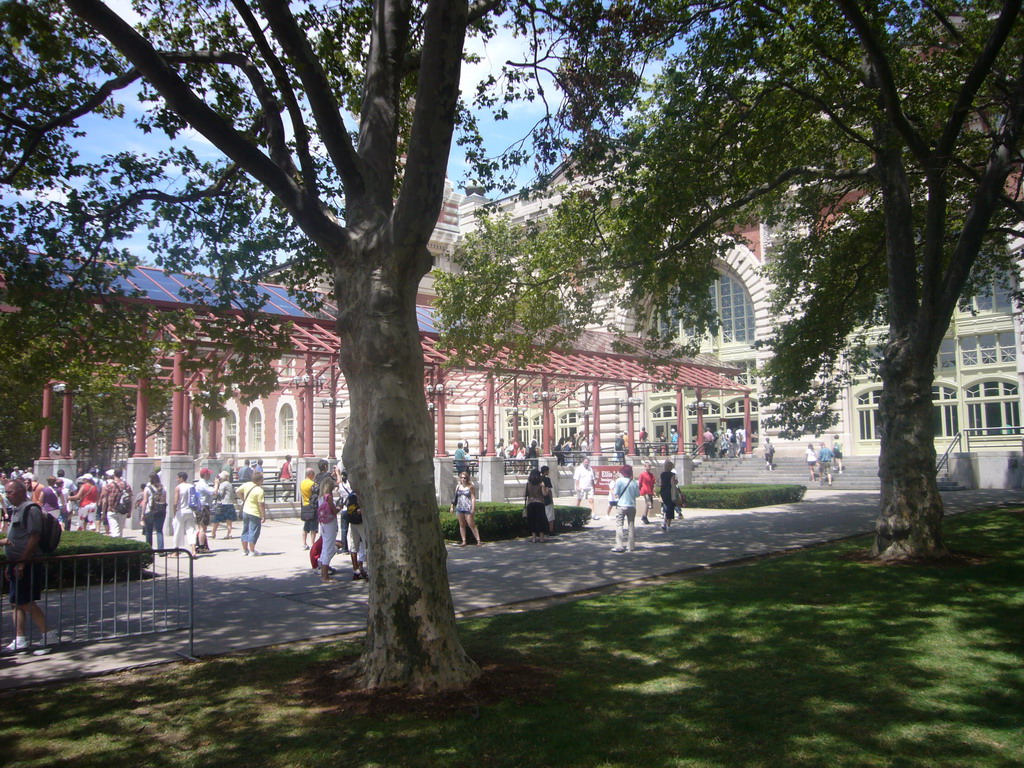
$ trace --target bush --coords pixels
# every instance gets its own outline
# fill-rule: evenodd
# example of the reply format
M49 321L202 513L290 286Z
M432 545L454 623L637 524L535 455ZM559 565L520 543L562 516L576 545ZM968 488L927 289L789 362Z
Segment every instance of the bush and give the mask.
M739 509L797 502L803 499L807 487L802 485L717 484L680 486L684 499L683 506L699 508L728 509Z
M125 557L112 557L94 558L82 557L51 562L48 566L48 582L51 588L60 588L89 583L124 581L130 577L138 580L141 569L151 566L154 556L148 544L130 539L112 537L89 531L63 531L60 544L51 557L76 556L105 553L124 553ZM0 565L6 561L5 555L0 550Z
M476 506L475 521L484 541L511 539L529 535L529 531L526 520L523 516L523 504L492 502L478 502ZM589 521L591 512L589 508L555 505L555 532L560 533L572 530L581 530ZM450 512L450 507L446 506L439 509L440 519L443 535L446 540L461 541L457 516Z

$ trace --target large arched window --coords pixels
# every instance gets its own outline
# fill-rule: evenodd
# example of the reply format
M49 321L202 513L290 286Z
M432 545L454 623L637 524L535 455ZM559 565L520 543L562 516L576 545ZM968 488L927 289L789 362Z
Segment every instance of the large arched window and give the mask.
M281 405L278 416L278 428L277 432L278 450L285 451L294 450L295 446L295 420L294 411L290 403L285 403Z
M955 389L946 385L936 384L932 388L934 411L934 436L939 437L954 437L959 431L957 393Z
M263 416L260 410L254 408L250 410L248 417L247 436L247 451L258 453L263 451Z
M562 439L575 436L580 429L581 424L579 412L575 410L570 410L559 413L558 420L558 438Z
M972 429L987 429L989 434L998 434L998 430L1005 427L1020 427L1020 419L1018 393L1018 387L1016 383L1001 381L984 381L965 388L965 397L967 401L968 427Z
M712 295L719 318L722 343L733 343L737 342L751 344L755 341L755 326L753 306L745 288L740 281L728 275L721 275L711 287Z
M858 419L859 439L863 441L874 440L879 440L881 424L878 411L881 393L881 389L876 389L860 394L857 398L856 408Z
M230 453L236 453L238 450L238 421L237 416L233 411L229 411L224 418L224 451Z

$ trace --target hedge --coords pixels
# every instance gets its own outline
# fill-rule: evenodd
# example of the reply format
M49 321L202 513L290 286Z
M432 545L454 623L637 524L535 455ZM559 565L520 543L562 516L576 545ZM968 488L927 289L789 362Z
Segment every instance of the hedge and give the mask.
M523 512L524 507L521 503L477 502L474 518L483 540L490 541L518 538L530 534ZM555 505L555 533L581 529L590 521L591 509L582 507ZM444 538L448 540L461 541L457 517L450 512L449 506L439 508L440 521ZM467 530L467 540L472 542L472 533Z
M727 509L741 509L797 502L802 500L806 491L806 486L800 485L719 484L679 486L684 498L683 506L698 508Z
M101 579L107 582L127 580L129 576L138 580L140 568L144 569L153 563L153 552L147 544L132 539L113 537L89 531L63 531L59 546L52 556L83 555L116 552L126 553L126 557L85 558L50 562L48 578L51 588L98 583ZM0 549L0 565L6 561L4 553Z

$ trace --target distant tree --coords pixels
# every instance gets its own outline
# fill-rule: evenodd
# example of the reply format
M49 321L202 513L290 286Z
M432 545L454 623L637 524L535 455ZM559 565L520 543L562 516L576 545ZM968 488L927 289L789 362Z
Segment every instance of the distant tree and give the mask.
M19 269L40 268L50 283L73 262L85 270L98 262L130 265L134 256L124 241L139 228L149 229L153 255L165 268L202 271L216 280L196 296L215 309L246 293L246 283L287 253L294 287L309 288L325 274L332 277L341 339L340 364L348 386L352 417L344 458L366 507L372 573L366 646L357 670L365 686L430 690L460 687L480 673L457 638L434 494L431 427L423 386L423 362L415 311L417 286L432 264L427 247L442 203L449 152L456 123L481 179L490 183L536 147L542 158L552 158L561 144L552 113L538 123L533 140L498 158L488 156L469 104L460 102L460 72L467 33L490 40L502 27L523 40L526 57L480 84L472 99L503 117L518 99L543 100L540 73L560 66L556 52L563 35L600 24L606 4L593 0L513 4L498 0L344 0L327 4L232 0L136 0L132 7L141 18L134 27L98 0L36 0L0 5L4 52L0 101L0 180L10 191L0 224L16 237L3 268L14 278ZM108 138L97 162L83 155L91 140L107 130L105 120L163 139L167 149L145 153ZM225 387L214 385L206 406L214 407ZM616 14L628 22L632 4L621 3ZM232 360L236 380L252 371Z
M555 248L526 245L512 255L515 267L491 263L489 271L513 282L508 295L527 285L535 305L562 300L566 286L584 289L614 273L628 304L649 311L651 348L665 346L682 318L694 343L718 323L708 293L719 259L753 220L767 223L773 238L768 274L777 287L771 306L776 325L763 402L771 405L776 422L793 434L825 429L833 418L830 407L842 383L838 364L860 328L880 323L889 327L878 370L881 381L881 506L874 551L880 558L929 557L944 554L932 427L932 386L936 354L958 303L995 277L1016 271L1008 243L1021 236L1021 133L1024 120L1024 33L1018 0L964 4L803 0L779 3L687 4L692 20L645 99L621 132L603 124L583 133L569 168L592 181L567 195L545 241L578 243L575 264ZM491 333L464 308L448 302L443 325L451 338L504 342L501 330ZM473 269L444 285L450 293L468 295L479 289L478 253L503 258L484 236L470 243L466 258ZM584 305L574 305L570 328L601 320ZM527 316L518 317L517 336L543 337ZM546 282L535 279L551 273L556 262L561 279ZM569 96L591 105L585 92ZM608 304L590 304L600 315Z

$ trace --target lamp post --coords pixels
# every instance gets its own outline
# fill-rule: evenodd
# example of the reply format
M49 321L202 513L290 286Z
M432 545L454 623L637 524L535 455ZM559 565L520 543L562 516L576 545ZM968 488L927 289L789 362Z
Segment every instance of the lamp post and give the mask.
M320 402L322 408L329 408L329 433L328 437L329 447L329 458L336 459L336 416L337 408L344 406L345 400L338 398L332 397L330 398L322 398Z
M428 410L431 414L436 414L437 456L446 456L445 445L445 399L454 395L456 390L453 385L445 384L442 380L432 384L425 385L425 392Z

